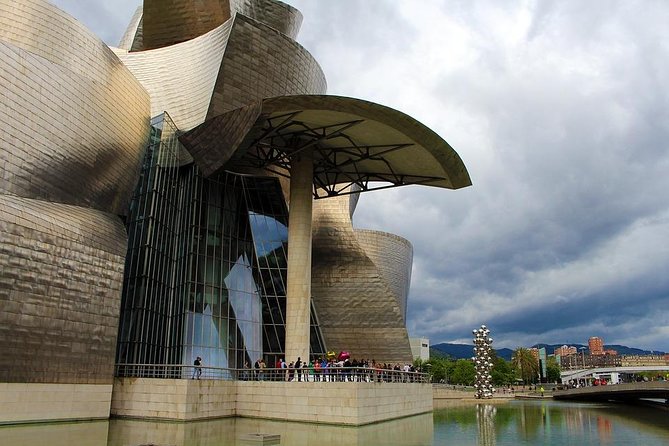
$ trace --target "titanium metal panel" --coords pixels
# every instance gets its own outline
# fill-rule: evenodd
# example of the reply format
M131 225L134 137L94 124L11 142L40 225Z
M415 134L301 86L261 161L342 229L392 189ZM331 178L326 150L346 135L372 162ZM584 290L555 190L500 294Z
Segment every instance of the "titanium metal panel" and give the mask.
M180 130L187 131L204 122L206 117L218 115L269 97L286 94L312 94L325 92L326 84L322 70L313 57L302 47L290 38L263 24L237 13L234 18L205 34L189 41L158 49L136 52L128 52L117 48L116 53L151 95L151 113L153 117L166 110Z
M410 285L413 256L413 248L409 241L396 235L384 232L371 230L355 229L355 235L360 245L377 267L379 272L384 278L396 297L406 324L407 301Z
M116 50L118 56L150 94L151 100L151 117L166 111L180 130L188 130L204 121L232 26L232 21L229 21L207 33L191 40L164 48L135 52Z
M303 17L299 10L280 1L272 0L231 0L231 9L265 24L271 27L295 40L300 29Z
M137 51L161 48L173 45L190 40L205 34L226 22L237 13L243 14L276 30L292 39L296 38L302 22L302 15L296 8L279 1L269 0L144 0L144 12L141 21L141 39L132 40L128 37L124 38L125 45L121 47L130 50L129 42L133 42L132 50Z
M241 107L226 114L224 119L217 119L210 121L212 125L200 126L182 136L181 142L191 148L189 153L194 157L199 168L206 177L221 169L234 154L234 150L238 147L255 123L261 111L261 102L254 102L247 106ZM213 141L219 150L210 150Z
M149 97L142 87L107 46L70 17L46 2L31 0L18 3L6 0L0 0L0 104L0 151L4 162L0 164L0 193L84 206L119 214L125 213L135 183L142 152L148 136L149 112Z
M351 225L348 195L314 202L312 254L312 297L327 349L335 351L349 350L354 357L386 362L403 362L412 360L410 345L404 322L404 316L396 295L386 278L362 247Z
M241 14L236 14L232 29L207 115L208 119L247 105L252 102L276 96L325 93L327 87L325 77L320 66L310 53L295 41L274 29Z
M106 45L72 18L48 3L40 0L11 1L0 0L0 179L0 363L0 382L108 383L112 381L123 268L127 238L120 216L126 212L149 131L149 96L140 84Z
M143 27L143 50L155 49L169 46L193 39L211 31L230 19L231 15L229 2L224 0L144 0Z
M4 195L0 196L0 382L84 383L107 384L112 382L124 259L126 248L126 234L121 220L114 215L80 207Z

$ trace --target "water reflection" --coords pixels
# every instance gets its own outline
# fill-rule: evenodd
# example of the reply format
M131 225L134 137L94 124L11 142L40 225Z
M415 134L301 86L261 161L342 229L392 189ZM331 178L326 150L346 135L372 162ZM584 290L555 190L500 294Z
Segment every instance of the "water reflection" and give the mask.
M666 412L658 409L610 404L581 404L541 401L512 401L506 404L465 406L461 405L435 411L434 444L475 445L479 446L524 444L581 445L627 445L631 444L660 445L669 444L669 419Z
M476 412L478 428L478 446L492 446L496 445L495 423L496 407L489 404L476 404Z
M648 446L669 444L669 418L666 411L641 407L606 404L582 404L542 401L513 401L506 403L455 404L428 414L360 427L350 427L249 419L223 419L185 423L116 420L95 422L8 426L0 426L0 445L5 445L102 446L168 445L183 446L197 445L238 446L249 444L240 439L244 434L264 433L281 435L280 445L358 446L431 445L454 445L501 446L522 444L581 445L618 445L641 444Z
M110 425L108 446L117 446L151 444L185 446L195 445L210 446L231 445L239 446L249 444L240 438L247 434L257 433L276 434L281 435L281 445L301 445L316 444L320 446L377 445L422 445L431 444L433 436L433 426L432 413L403 419L359 427L349 427L240 418L234 418L186 423L170 423L123 420L111 420Z
M106 446L108 442L109 421L98 421L97 422L40 424L5 426L0 426L0 445L7 446L19 445L24 446L36 446L40 445L59 446Z

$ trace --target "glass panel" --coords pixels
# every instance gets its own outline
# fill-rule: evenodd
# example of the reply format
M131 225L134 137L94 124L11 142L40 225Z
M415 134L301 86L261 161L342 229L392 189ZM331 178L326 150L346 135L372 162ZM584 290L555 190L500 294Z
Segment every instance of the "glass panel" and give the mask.
M249 177L226 173L214 178L204 178L194 164L179 167L179 151L183 151L176 138L177 131L167 115L162 115L155 123L137 188L130 209L128 220L129 240L119 332L117 360L123 362L192 364L195 356L202 356L204 364L221 367L243 365L240 361L254 361L263 355L267 361L283 352L284 339L287 226L287 210L278 181L273 178ZM316 322L312 319L312 350L324 351Z

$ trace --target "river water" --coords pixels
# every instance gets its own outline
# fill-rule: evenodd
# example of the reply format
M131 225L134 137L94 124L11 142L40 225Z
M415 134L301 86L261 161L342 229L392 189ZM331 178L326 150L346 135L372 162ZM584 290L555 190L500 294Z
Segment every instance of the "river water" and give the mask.
M190 446L262 445L242 439L248 434L277 434L281 436L280 445L314 445L321 446L462 445L492 446L511 445L642 445L646 446L669 445L669 412L652 408L607 404L583 404L548 401L527 401L515 400L506 403L484 404L455 404L427 414L355 428L347 427L247 419L228 419L183 423L118 420L80 423L62 423L0 427L0 445L102 446L167 445Z

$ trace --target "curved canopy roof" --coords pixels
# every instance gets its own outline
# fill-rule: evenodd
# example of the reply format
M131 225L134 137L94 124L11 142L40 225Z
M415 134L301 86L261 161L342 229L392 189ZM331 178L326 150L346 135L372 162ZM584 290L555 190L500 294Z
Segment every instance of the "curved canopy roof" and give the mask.
M421 184L452 189L456 189L472 185L462 160L450 145L430 129L404 113L378 104L353 98L323 95L301 95L270 98L215 117L179 137L207 177L223 169L242 172L251 168L265 168L287 176L291 159L306 150L312 150L314 163L314 194L316 198L348 193L356 189L348 186L357 185L362 191L411 184ZM386 183L374 186L369 183Z

